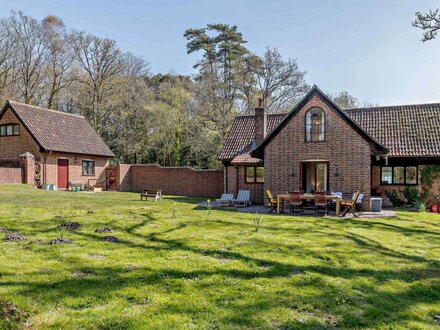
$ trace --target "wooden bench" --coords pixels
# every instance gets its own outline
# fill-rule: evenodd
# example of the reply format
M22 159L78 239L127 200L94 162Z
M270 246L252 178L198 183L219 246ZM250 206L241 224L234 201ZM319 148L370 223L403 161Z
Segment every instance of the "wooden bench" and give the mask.
M162 199L162 192L161 190L153 189L144 189L140 195L140 199L143 200L144 197L146 201L147 199L148 201L148 197L154 198L154 201L157 202L157 201Z

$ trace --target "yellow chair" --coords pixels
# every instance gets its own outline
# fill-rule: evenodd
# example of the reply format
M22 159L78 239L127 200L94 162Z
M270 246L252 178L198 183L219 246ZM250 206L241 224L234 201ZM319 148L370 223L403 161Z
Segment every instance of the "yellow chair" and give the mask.
M353 199L349 200L341 200L340 204L342 208L343 206L344 208L342 214L342 216L344 216L349 213L353 214L353 216L357 216L355 213L355 208L356 202L360 194L360 191L358 191L354 194Z
M270 208L268 212L266 213L272 213L272 212L277 210L277 199L273 197L273 196L270 190L266 190L266 195L268 199L269 203L269 204L266 206Z

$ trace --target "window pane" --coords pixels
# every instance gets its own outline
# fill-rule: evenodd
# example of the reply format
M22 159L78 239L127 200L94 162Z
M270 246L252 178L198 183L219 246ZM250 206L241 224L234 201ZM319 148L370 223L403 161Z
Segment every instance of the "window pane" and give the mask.
M394 178L393 183L396 184L404 184L404 167L394 167Z
M382 174L381 183L384 184L392 184L392 167L382 167Z
M254 167L246 167L246 182L255 182L254 169Z
M306 141L324 141L325 137L324 135L325 129L324 112L320 109L315 108L308 111L306 115Z
M0 129L0 136L5 136L6 134L6 126L1 126Z
M316 165L316 190L319 191L326 191L327 189L327 164L323 163L321 163Z
M13 131L13 126L11 125L7 125L7 133L8 137L10 135L12 135Z
M19 125L14 125L14 133L13 131L14 135L19 135Z
M93 161L89 161L88 164L88 174L90 175L94 175L94 163Z
M406 167L406 184L417 184L417 167L413 166L411 167Z
M264 182L264 167L257 167L256 170L256 182L262 182L260 183Z

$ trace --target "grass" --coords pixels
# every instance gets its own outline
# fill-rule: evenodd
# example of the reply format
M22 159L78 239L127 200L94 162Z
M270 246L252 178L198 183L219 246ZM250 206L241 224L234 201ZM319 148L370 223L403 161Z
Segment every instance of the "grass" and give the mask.
M137 194L112 192L90 194L44 191L22 186L0 186L0 226L27 236L27 241L0 243L0 328L65 329L122 329L207 328L231 329L268 328L291 329L364 328L393 329L428 329L436 326L434 316L440 314L440 215L426 214L399 211L396 219L355 219L264 216L259 231L255 233L254 215L215 209L210 213L194 204L196 199L173 198L156 203L139 201ZM67 220L80 222L81 226L74 232L65 230L61 233L57 226ZM74 242L70 245L49 245L49 241L61 236ZM117 244L102 241L102 235L113 235L123 241ZM113 234L95 234L97 227L112 227Z

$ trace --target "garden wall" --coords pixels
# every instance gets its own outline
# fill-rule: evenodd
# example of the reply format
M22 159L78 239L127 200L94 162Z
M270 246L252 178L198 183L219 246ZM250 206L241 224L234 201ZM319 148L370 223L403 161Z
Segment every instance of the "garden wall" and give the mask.
M7 167L0 167L0 183L3 184L21 184L22 182L22 170L21 168Z
M223 193L224 183L224 175L222 170L197 170L190 167L163 167L155 164L137 165L130 165L122 164L118 166L116 177L117 177L117 190L124 191L132 191L139 192L145 189L161 189L163 194L183 196L200 197L215 197L219 196Z
M4 158L0 159L0 183L3 184L21 184L23 180L22 170L20 166L20 159L7 159Z

